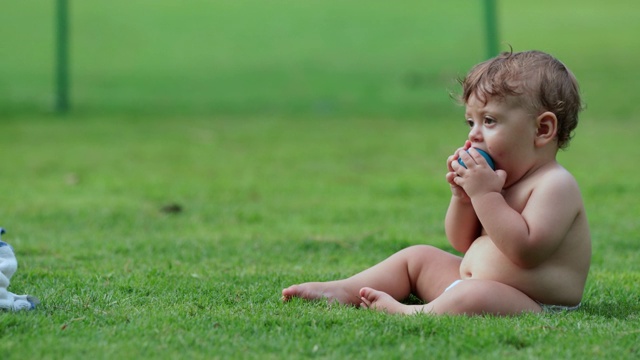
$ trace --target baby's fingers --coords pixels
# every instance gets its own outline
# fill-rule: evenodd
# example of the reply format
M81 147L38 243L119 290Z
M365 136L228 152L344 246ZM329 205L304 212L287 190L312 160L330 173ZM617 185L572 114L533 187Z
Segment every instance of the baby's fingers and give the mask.
M447 164L448 170L452 172L456 170L453 168L454 164L456 164L459 157L462 152L465 152L464 148L458 148L453 155L449 156L447 159Z
M457 185L454 181L455 177L457 177L457 175L455 172L451 171L446 174L446 178L447 182L451 185Z

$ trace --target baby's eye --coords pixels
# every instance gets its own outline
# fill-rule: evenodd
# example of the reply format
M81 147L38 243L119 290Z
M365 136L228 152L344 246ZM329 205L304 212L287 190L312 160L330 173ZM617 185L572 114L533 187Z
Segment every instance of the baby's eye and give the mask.
M485 117L484 119L484 123L488 125L493 124L496 122L495 119L494 119L490 117Z
M466 119L465 122L469 127L473 127L474 123L472 119Z

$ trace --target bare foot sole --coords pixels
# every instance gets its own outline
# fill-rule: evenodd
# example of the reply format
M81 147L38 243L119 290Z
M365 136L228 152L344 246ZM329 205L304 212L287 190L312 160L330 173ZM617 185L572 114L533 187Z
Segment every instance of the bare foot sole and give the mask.
M361 289L359 293L361 298L361 307L385 312L391 314L395 314L399 313L406 314L410 314L410 307L399 302L385 292L366 287Z
M323 291L322 283L305 283L298 285L293 285L289 287L282 290L282 300L286 302L290 300L295 297L300 298L307 300L313 300L326 298Z
M355 305L360 303L360 299L357 295L348 293L348 292L341 288L338 282L311 282L291 286L282 290L282 301L286 302L295 297L307 300L319 300L326 299L330 303L337 301L338 303L343 304Z

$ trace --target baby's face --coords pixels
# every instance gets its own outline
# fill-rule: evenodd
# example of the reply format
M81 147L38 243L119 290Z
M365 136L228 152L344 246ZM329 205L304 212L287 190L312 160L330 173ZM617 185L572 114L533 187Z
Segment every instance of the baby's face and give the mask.
M536 118L513 97L507 97L503 99L490 99L485 103L472 94L466 104L465 120L469 126L468 138L471 142L473 147L479 148L489 153L495 162L496 168L509 171L520 162L527 159L533 155L534 143L536 132Z

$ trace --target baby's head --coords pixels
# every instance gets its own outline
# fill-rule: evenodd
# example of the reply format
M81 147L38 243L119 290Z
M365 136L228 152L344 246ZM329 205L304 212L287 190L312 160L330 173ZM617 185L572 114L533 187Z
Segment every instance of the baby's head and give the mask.
M479 101L486 103L490 100L502 100L508 97L512 97L535 116L547 111L554 113L558 120L557 140L559 148L566 148L572 136L572 131L576 128L578 121L578 114L582 107L577 80L569 69L561 62L552 56L541 51L526 51L517 53L505 52L493 58L474 66L461 82L463 89L461 101L466 104L473 94Z

